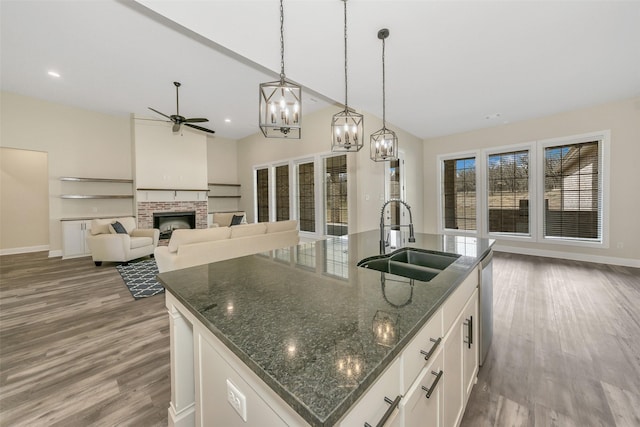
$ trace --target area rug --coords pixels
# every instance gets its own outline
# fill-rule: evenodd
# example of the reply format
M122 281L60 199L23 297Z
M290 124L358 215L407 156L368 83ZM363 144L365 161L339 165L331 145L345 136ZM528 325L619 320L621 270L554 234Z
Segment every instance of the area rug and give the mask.
M145 259L145 260L134 262L129 262L128 265L118 265L116 268L122 277L125 283L135 300L148 297L164 292L164 288L156 279L156 275L158 274L158 270L155 259Z

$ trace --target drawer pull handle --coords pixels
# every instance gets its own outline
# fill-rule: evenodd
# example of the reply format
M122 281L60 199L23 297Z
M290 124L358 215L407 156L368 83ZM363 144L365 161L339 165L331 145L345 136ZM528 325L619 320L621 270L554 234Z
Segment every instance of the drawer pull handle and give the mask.
M423 391L426 391L426 399L430 398L431 395L437 386L437 385L443 374L442 370L438 371L440 372L431 371L432 374L436 376L436 377L430 388L427 388L423 386L421 387Z
M384 425L391 416L394 411L398 406L403 395L398 395L393 401L386 397L384 399L387 404L390 404L390 406L384 414L380 421L376 425L376 427L383 427ZM369 423L365 422L364 425L366 427L373 427Z
M467 343L470 350L472 343L473 345L473 316L469 316L471 317L465 321L465 324L468 328L468 338L466 342L465 340L466 345Z
M429 360L429 359L433 354L438 346L441 342L442 338L441 337L436 340L432 338L429 340L434 343L430 350L427 352L423 351L425 350L420 350L420 353L425 356L425 361Z

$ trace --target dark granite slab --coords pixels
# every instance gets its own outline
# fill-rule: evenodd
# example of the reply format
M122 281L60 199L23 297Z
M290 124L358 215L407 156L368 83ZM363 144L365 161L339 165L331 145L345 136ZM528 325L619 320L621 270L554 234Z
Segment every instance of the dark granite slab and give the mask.
M160 274L159 279L201 322L312 426L333 426L377 378L450 294L489 251L494 241L469 237L416 234L416 243L405 244L410 247L461 254L459 259L428 283L355 266L359 260L379 253L379 232L374 230L273 251Z

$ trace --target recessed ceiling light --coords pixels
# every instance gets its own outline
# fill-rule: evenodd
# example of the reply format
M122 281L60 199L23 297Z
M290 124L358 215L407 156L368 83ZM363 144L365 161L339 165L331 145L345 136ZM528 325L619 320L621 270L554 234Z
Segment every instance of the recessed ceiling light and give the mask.
M225 123L230 123L231 121L231 119L227 118L225 119L224 120Z
M48 75L53 77L57 78L61 77L59 73L55 71L51 70L49 72L48 70Z

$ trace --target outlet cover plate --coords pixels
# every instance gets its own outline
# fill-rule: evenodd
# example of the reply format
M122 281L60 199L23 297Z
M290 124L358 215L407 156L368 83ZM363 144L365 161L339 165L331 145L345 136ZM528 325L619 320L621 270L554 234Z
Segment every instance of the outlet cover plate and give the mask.
M246 399L245 395L241 393L237 387L228 379L226 380L227 386L227 399L230 404L245 422L247 421Z

